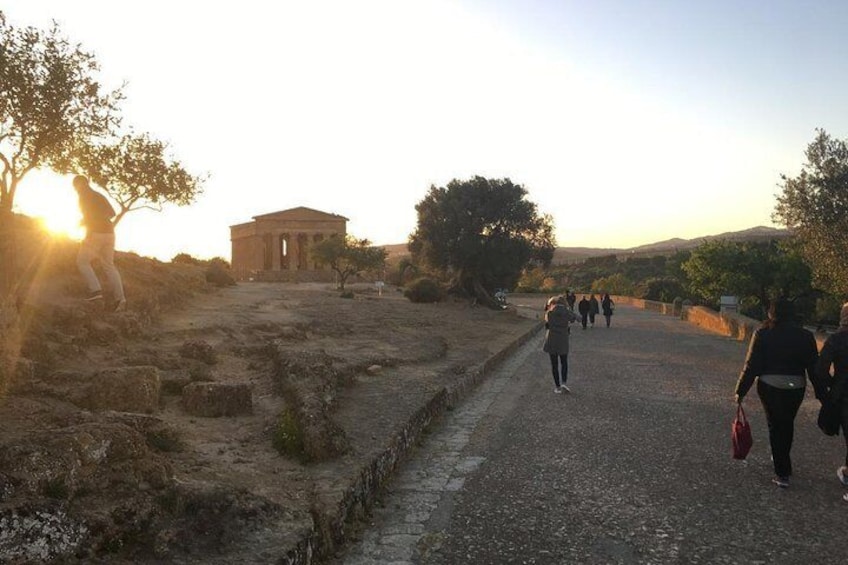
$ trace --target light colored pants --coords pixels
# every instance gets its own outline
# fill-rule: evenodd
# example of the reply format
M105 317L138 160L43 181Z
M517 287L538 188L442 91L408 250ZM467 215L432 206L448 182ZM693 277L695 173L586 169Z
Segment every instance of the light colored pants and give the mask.
M121 277L114 263L115 233L91 233L81 243L77 258L77 266L87 285L89 292L96 292L101 290L101 285L92 266L94 260L99 260L105 272L111 292L115 301L125 300L124 290Z

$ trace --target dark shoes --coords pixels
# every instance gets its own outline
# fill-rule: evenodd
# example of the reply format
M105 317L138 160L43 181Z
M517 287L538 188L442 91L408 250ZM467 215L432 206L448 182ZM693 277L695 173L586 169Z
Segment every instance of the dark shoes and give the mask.
M789 488L790 484L788 477L783 477L777 476L772 479L773 483L780 488L784 489Z

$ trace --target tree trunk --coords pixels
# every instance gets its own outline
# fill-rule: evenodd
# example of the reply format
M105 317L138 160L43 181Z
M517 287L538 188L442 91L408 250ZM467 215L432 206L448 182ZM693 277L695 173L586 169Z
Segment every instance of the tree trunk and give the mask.
M0 302L4 302L9 298L14 296L18 274L17 267L15 217L10 208L3 205L0 208Z
M470 282L472 286L474 295L477 299L478 304L481 304L493 309L502 309L502 307L487 291L477 279L472 279Z

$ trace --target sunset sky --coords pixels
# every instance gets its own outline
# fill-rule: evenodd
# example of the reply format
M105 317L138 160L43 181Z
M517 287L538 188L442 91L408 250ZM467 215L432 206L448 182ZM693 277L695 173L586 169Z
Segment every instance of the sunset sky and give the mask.
M796 175L818 127L841 139L848 137L848 38L848 2L653 0L336 0L208 2L195 1L6 0L1 7L12 25L45 28L55 19L66 36L97 56L103 81L111 88L126 82L125 124L170 143L172 153L191 173L209 174L204 193L192 207L130 213L119 226L117 248L167 260L182 251L198 257L230 256L229 226L259 215L302 205L348 217L348 232L378 244L403 243L416 226L415 207L430 187L473 176L507 177L524 186L541 212L553 215L560 246L627 247L675 237L693 238L770 223L781 173ZM35 172L20 188L15 210L71 227L79 219L70 179Z

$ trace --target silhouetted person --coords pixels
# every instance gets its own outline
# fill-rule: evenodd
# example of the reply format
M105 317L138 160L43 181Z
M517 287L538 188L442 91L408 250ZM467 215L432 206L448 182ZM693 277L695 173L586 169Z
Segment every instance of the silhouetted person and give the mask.
M567 358L569 351L570 322L576 321L577 317L571 310L567 308L566 301L562 295L556 298L552 297L548 300L545 315L545 322L546 332L543 350L549 354L555 386L554 393L571 392L566 385L568 374L568 367Z
M614 307L614 303L607 292L602 296L601 305L602 311L606 321L606 327L610 327L611 321L611 317L613 314Z
M575 307L576 299L576 295L572 292L566 291L566 299L570 310L573 312Z
M590 307L590 302L585 295L584 295L578 304L578 311L580 315L582 328L584 331L587 327L588 318L591 306Z
M839 328L836 332L828 336L821 349L817 369L819 381L827 386L827 392L821 400L823 405L828 403L842 430L842 434L845 439L846 449L844 464L837 469L836 474L843 486L848 486L848 302L841 307ZM842 496L848 502L848 492ZM833 370L831 375L831 366Z
M105 273L113 299L112 310L117 311L125 310L126 301L121 277L114 263L115 234L112 219L115 215L113 207L102 194L92 189L87 178L79 175L73 178L72 183L79 197L79 207L82 214L81 224L87 232L80 246L77 258L77 266L85 281L88 291L87 301L93 302L104 300L101 284L92 266L93 260L99 260Z
M594 294L591 294L589 299L590 307L588 315L590 327L594 327L595 316L600 313L600 310L598 301Z

